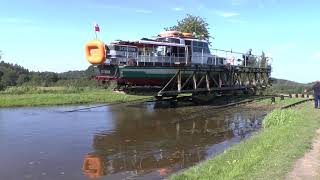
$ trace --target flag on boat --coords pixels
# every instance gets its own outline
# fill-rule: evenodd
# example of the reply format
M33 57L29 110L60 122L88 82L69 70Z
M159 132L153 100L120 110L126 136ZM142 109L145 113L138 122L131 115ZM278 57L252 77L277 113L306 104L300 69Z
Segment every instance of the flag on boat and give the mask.
M94 26L96 32L100 32L100 28L98 24L96 22Z

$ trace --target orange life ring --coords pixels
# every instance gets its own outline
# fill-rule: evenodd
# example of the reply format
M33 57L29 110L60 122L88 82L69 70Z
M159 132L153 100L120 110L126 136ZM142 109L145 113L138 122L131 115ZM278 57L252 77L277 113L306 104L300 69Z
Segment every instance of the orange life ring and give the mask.
M179 31L162 31L164 32L160 32L160 37L175 37L180 36L183 34Z
M103 164L102 159L98 156L90 154L87 154L85 157L83 164L82 170L83 170L84 175L90 178L96 178L100 177L104 175L103 172Z
M106 50L105 45L102 41L98 40L91 40L85 44L85 48L86 58L87 59L89 63L94 64L101 64L105 62L106 58Z

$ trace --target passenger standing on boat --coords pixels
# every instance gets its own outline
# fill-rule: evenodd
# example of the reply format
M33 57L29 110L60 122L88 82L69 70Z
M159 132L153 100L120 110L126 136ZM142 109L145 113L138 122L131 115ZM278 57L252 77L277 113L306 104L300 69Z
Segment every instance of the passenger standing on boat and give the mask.
M244 61L244 65L248 65L249 58L252 54L252 49L250 48L243 56Z
M305 89L304 93L305 91L305 93L312 90L314 91L314 102L315 108L319 108L320 102L320 82L318 79L315 84L316 85L311 86L313 87L308 89Z
M166 52L166 56L168 56L168 57L172 56L172 48L170 47L168 47Z
M229 65L234 65L235 57L232 55L231 55L227 57L226 64Z

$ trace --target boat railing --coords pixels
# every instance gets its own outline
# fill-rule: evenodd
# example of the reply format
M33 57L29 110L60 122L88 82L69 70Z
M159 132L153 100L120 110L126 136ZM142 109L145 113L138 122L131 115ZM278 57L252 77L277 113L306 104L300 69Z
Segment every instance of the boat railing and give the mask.
M169 64L177 64L184 63L186 62L186 58L184 57L166 56L162 56L140 55L136 57L137 65L142 65L142 66L146 64L152 64L156 66L160 64L166 65Z
M221 58L222 57L226 59L226 64L234 65L239 66L250 67L263 68L267 68L271 67L272 60L274 60L270 57L268 57L263 53L263 51L261 55L246 55L246 53L234 52L236 51L230 50L214 49L210 49L214 56L215 61L217 61L217 58Z
M166 66L185 65L189 66L195 64L199 66L219 66L223 65L234 66L248 67L263 68L270 68L271 64L272 58L265 56L263 52L261 56L253 55L245 55L247 54L232 51L216 49L211 49L211 54L205 53L207 54L201 53L198 55L194 55L178 57L176 56L163 56L143 55L137 55L134 59L133 57L129 58L125 58L117 59L114 64L118 64L116 62L123 65L151 66Z

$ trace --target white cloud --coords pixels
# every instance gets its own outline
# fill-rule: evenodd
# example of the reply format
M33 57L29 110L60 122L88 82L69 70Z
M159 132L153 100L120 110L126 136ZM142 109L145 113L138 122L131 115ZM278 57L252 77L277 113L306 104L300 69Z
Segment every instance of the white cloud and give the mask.
M238 16L240 15L240 14L236 12L226 11L216 11L216 13L217 15L222 17L227 18Z
M171 9L174 11L182 11L186 10L182 7L176 7Z
M150 10L140 9L136 9L135 12L138 13L149 14L153 12Z
M227 21L231 23L243 24L248 23L248 22L244 20L234 19L228 19Z

